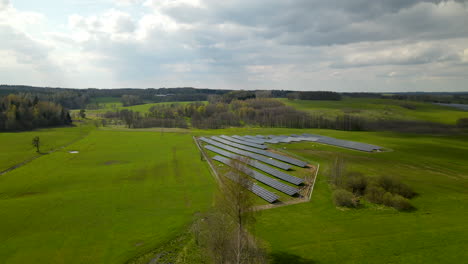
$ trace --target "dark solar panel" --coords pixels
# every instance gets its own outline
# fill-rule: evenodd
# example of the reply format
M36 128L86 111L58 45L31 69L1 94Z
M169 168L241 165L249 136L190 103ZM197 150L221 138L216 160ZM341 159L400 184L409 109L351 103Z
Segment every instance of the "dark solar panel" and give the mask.
M325 136L309 134L302 134L310 137L314 137L318 138L316 142L347 148L352 149L369 152L382 149L381 147L374 145L363 143L345 140L342 140Z
M226 140L227 140L240 144L244 145L261 149L267 149L267 147L263 145L258 144L241 140L231 137L223 135L220 136L220 137Z
M273 193L254 183L250 185L244 185L245 189L246 188L258 196L270 203L274 203L275 201L279 199L279 196ZM238 180L237 175L231 172L225 174L226 177L232 180L241 184Z
M200 138L200 140L215 146L229 151L237 154L249 157L282 169L287 170L291 168L291 166L282 162L277 161L264 156L245 151L235 148L229 146L221 143L219 143L213 140L205 138Z
M299 160L282 155L274 153L264 150L257 149L245 146L238 144L234 145L232 145L236 143L231 143L231 142L220 138L215 136L211 137L211 138L227 145L234 146L240 149L246 150L252 152L280 160L281 161L286 162L300 167L304 167L308 164L307 163Z
M233 136L234 138L245 141L261 145L265 143L266 140L265 140L251 136L241 136L243 137L237 136Z
M221 149L210 145L205 145L205 148L216 153L224 156L230 158L242 161L253 167L265 172L273 176L278 178L296 185L300 185L303 181L303 180L297 177L288 174L283 172L261 163L255 160L244 158L243 157L227 151Z
M235 168L242 172L263 183L282 192L292 196L293 195L299 192L299 190L298 189L288 185L280 182L252 169L242 164L237 164ZM228 166L233 167L233 164L231 160L227 158L219 156L214 156L213 159L223 163Z
M213 139L227 145L235 147L241 149L256 153L261 154L265 151L258 149L250 147L240 144L232 142L233 141L226 140L216 136L212 136L211 139Z
M306 167L307 163L308 162L305 162L292 158L282 155L274 153L267 151L263 151L265 152L261 154L266 156L280 160L300 167Z

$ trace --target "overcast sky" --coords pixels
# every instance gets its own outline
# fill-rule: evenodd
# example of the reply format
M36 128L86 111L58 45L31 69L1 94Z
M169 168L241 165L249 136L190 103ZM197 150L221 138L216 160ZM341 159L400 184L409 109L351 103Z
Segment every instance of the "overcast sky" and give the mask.
M0 83L74 88L167 87L185 86L228 89L276 89L354 91L468 91L468 1L368 0L104 0L0 0Z

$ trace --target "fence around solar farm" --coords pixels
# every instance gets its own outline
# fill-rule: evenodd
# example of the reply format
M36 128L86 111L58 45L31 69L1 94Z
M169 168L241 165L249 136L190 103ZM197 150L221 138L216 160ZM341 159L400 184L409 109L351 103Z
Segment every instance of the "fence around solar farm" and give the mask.
M247 166L248 165L265 173L277 178L296 185L300 185L303 183L303 179L293 176L271 167L258 161L261 161L274 166L281 167L280 163L290 167L289 165L261 155L232 147L232 145L257 152L264 154L266 151L241 145L215 136L211 139L203 137L199 138L200 141L207 143L204 148L222 156L215 156L212 159L232 167L232 159L243 162L244 165L237 165L235 166L240 172L248 175L254 179L286 194L293 196L301 192L304 187L300 189L290 186L252 169ZM272 203L278 200L277 196L260 186L257 185L253 188L248 189L268 202ZM279 155L283 159L288 157L272 153L270 154ZM220 142L224 142L230 144L231 146L226 145ZM300 165L307 164L307 163L301 161ZM214 139L220 140L216 142Z

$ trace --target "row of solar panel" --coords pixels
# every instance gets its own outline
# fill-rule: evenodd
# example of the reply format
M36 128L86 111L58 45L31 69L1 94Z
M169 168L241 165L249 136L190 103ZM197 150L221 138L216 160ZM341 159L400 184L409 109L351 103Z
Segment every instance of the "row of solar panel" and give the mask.
M345 140L342 140L330 137L318 135L307 134L303 134L303 136L315 137L317 138L317 142L346 148L358 150L362 151L371 152L375 150L379 150L383 149L379 146L363 143Z
M319 142L320 143L342 147L352 149L369 152L383 149L379 146L346 140L342 140L330 137L319 135L307 134L305 133L301 135L292 134L289 136L282 135L278 136L274 135L268 135L267 137L258 135L254 137L249 135L245 136L234 136L237 140L242 141L247 141L259 144L269 143L273 144L282 143L287 143L303 141Z
M248 142L231 137L223 135L219 136L227 140L231 141L235 143L242 144L248 146L257 148L262 149L267 149L267 147L263 145L258 144L250 142Z
M285 162L301 167L306 167L307 163L299 160L282 155L274 153L264 150L256 149L244 146L244 147L237 145L236 147L249 151L266 156L277 159L281 161ZM233 140L236 140L237 142L241 142L241 140L237 140L232 138L228 136L222 135L221 137L226 140L234 142ZM219 137L213 136L211 138L223 143L228 144L225 140L224 142L219 140Z
M200 140L210 144L229 151L234 153L252 158L263 162L282 169L284 170L288 170L292 167L291 166L285 163L274 160L261 155L256 154L246 151L235 148L215 141L207 138L200 138Z
M275 201L279 199L279 196L273 193L254 183L252 184L243 184L243 186L258 196L270 203L274 203ZM228 173L224 175L230 179L240 184L242 184L238 179L237 175L233 173Z
M224 157L219 156L215 156L213 159L225 164L238 170L246 174L260 182L261 182L271 187L289 195L296 195L299 191L298 189L288 185L280 182L250 168L245 165L237 163L235 167L232 160Z
M249 159L221 149L210 145L205 145L205 148L223 156L234 159L239 160L246 163L251 166L267 173L273 176L278 178L296 185L300 185L303 181L303 180L297 177L288 174L283 172L261 163L255 160Z
M264 141L259 139L251 138L250 138L246 136L243 137L235 135L231 137L239 140L248 142L260 145L263 145Z

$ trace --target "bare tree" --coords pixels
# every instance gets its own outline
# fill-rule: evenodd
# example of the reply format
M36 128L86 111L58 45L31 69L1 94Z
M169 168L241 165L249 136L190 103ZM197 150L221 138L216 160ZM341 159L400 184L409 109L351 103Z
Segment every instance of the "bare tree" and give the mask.
M339 186L342 184L343 178L345 171L345 162L342 156L338 155L337 155L333 161L330 167L330 180L334 185Z
M243 162L232 160L230 165L231 169L224 174L220 179L219 188L215 201L215 208L210 212L204 215L193 228L196 239L207 251L214 263L233 263L237 264L266 263L266 258L263 249L259 246L257 241L254 236L249 233L253 229L255 222L255 213L252 209L254 202L253 197L249 190L253 184L251 178L240 171L245 164Z

